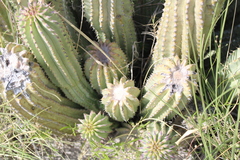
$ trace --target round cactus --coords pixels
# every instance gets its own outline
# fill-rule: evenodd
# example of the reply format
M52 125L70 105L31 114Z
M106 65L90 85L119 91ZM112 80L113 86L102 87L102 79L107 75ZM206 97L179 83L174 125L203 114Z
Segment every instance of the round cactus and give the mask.
M105 107L105 111L114 119L118 121L127 121L134 116L136 111L137 111L139 104L138 96L140 92L139 88L134 87L134 81L130 80L126 80L125 78L121 78L120 81L115 80L113 84L109 83L107 84L107 88L102 91L103 96L102 99L102 103L103 103Z
M112 131L110 127L111 126L111 122L109 121L108 117L101 114L101 112L100 111L97 115L95 112L91 111L90 114L84 114L84 119L80 119L78 120L82 123L77 125L78 129L78 132L81 133L82 137L92 142L98 143L102 140L106 139L109 133Z
M99 50L96 46L92 45L88 46L88 52L91 56L86 60L85 65L85 73L89 80L90 80L92 87L98 91L100 94L102 90L103 89L107 87L107 83L112 83L114 79L118 79L123 76L127 75L128 71L127 62L127 58L123 52L116 43L107 41L104 42L101 42L97 44L102 50L102 51ZM104 53L102 53L103 50Z
M192 93L194 93L196 84L194 79L192 77L194 73L193 69L193 65L187 65L187 60L181 61L178 56L170 58L164 58L162 61L155 65L153 73L147 81L145 87L144 86L145 93L141 101L142 106L143 108L141 113L145 117L152 117L162 119L167 118L171 118L176 115L176 111L179 112L183 109L189 100L191 99Z
M177 153L176 147L174 143L176 142L177 138L177 137L172 128L173 127L169 127L164 123L162 123L160 124L156 122L153 122L149 124L146 130L143 134L142 137L143 137L141 141L140 142L141 146L139 150L141 152L142 152L143 159L148 159L157 160L161 159L162 160L166 160L173 159L174 152L175 153Z

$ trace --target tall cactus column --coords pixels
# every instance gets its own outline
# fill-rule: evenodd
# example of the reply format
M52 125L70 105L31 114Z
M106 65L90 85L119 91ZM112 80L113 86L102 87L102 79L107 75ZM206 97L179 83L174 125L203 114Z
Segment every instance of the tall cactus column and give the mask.
M192 59L194 56L199 56L200 53L204 53L205 52L200 50L203 48L207 49L206 48L208 41L207 41L215 22L218 17L221 10L224 4L225 0L167 0L164 4L165 8L162 17L159 22L158 30L156 33L156 43L154 47L153 58L153 63L157 62L159 59L161 62L161 58L166 57L178 55L180 59L181 58L186 58L190 56Z
M156 41L154 48L152 60L154 69L152 74L145 84L143 91L144 95L141 101L142 106L142 110L141 112L144 117L152 117L162 119L171 118L183 109L187 104L196 90L196 78L194 78L194 64L188 64L191 62L190 58L198 57L205 50L201 50L204 45L208 43L208 37L211 31L211 27L214 23L214 21L220 12L225 0L166 0L165 5L164 12L159 23L158 29L155 35Z
M44 70L49 77L52 82L61 88L61 89L68 98L86 108L91 110L98 111L99 101L97 95L85 78L83 72L79 63L76 58L77 52L62 20L56 11L48 5L41 3L31 3L27 7L23 7L16 16L18 23L19 32L24 43L28 45L32 51L36 58L38 62Z
M115 41L126 54L130 61L132 57L132 47L137 39L136 36L134 24L132 19L133 11L133 5L131 1L132 0L84 0L82 1L83 5L84 15L90 23L94 30L95 30L97 36L97 40L105 42L105 40L110 40L111 42Z

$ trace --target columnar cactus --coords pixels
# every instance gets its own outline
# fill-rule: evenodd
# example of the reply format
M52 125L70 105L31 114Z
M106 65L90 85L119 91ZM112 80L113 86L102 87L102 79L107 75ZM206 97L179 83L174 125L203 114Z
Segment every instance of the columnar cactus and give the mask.
M97 45L103 50L101 51L93 45L88 46L87 48L88 52L91 56L86 60L85 65L85 71L86 77L90 80L92 87L98 91L100 94L102 90L103 89L107 87L107 83L113 83L113 79L120 79L120 77L126 76L128 72L128 69L127 58L123 52L116 43L112 42L111 44L109 41L101 42L97 43ZM101 52L103 51L104 53Z
M1 86L1 97L2 97L23 116L34 121L36 121L42 125L52 129L56 131L61 131L65 133L72 133L72 131L69 127L73 127L78 122L78 118L83 118L83 113L87 113L87 111L82 109L76 104L69 100L63 97L57 92L57 88L51 83L45 75L41 68L37 63L32 61L33 57L22 45L9 44L4 48L0 48L0 52L3 54L0 57L0 72L4 74L0 74ZM69 128L67 128L60 130L65 127Z
M132 18L133 10L133 5L131 1L132 0L103 0L99 1L93 0L84 0L82 1L83 5L83 9L85 14L85 16L92 26L96 32L97 38L99 41L103 41L104 43L108 38L108 40L116 42L127 55L127 56L131 61L132 53L132 45L133 47L135 40L136 42L136 35L134 25Z
M215 23L216 19L217 19L225 1L225 0L167 0L164 4L165 7L163 13L162 17L159 23L158 29L156 35L156 42L153 53L153 63L160 61L164 57L168 57L177 55L181 58L189 57L194 58L194 54L197 58L200 53L204 53L204 49L203 51L202 48L206 49L211 30Z
M111 125L112 125L107 116L102 115L100 111L97 115L95 112L91 111L90 114L84 114L84 119L79 119L80 123L80 124L77 125L78 129L78 132L80 132L83 138L84 138L92 142L98 143L107 138L108 134L112 131L111 129Z
M160 160L165 160L174 159L173 157L177 152L175 143L177 139L176 133L174 133L174 130L170 127L168 126L164 123L159 124L158 122L151 122L148 126L146 130L142 135L141 143L141 147L138 151L142 152L142 157L143 159Z
M126 80L124 77L119 80L121 81L114 80L114 84L110 83L107 84L107 88L102 91L103 96L101 100L104 105L105 110L109 115L112 118L118 121L127 121L134 116L138 108L139 104L138 96L140 92L139 88L134 87L134 81L130 80Z
M163 58L159 63L155 65L154 71L147 81L144 87L144 95L141 101L142 107L141 114L145 117L152 117L162 119L160 120L167 118L171 118L183 109L187 103L191 98L192 95L196 89L196 83L194 77L193 78L194 72L194 65L187 65L187 60L180 60L178 56L171 58Z
M84 76L80 65L76 57L77 52L62 20L56 11L48 5L41 3L31 3L26 7L21 8L16 17L18 22L18 26L19 32L24 43L29 46L36 58L38 62L44 70L49 77L52 82L61 88L61 89L68 98L86 108L91 110L98 111L99 102L97 99L97 95L91 87Z

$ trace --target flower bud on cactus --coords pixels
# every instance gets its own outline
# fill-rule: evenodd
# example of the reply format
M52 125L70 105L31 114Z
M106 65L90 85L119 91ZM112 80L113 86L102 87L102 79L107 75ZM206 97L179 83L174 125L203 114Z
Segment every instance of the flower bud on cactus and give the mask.
M163 123L160 124L156 122L153 122L149 124L147 130L143 133L142 138L141 142L140 140L141 146L142 147L138 150L141 152L142 152L143 159L160 160L165 160L174 159L173 156L173 155L177 153L175 143L177 139L177 137L172 128L165 125L167 124Z
M32 61L32 54L27 51L24 46L10 43L4 48L0 48L0 52L3 54L0 57L0 71L2 74L0 75L1 97L8 103L13 107L22 115L27 118L37 122L44 126L49 128L57 132L72 133L72 129L68 128L63 129L64 127L69 126L74 127L77 122L79 118L83 117L83 113L87 113L87 111L81 109L78 105L67 99L63 97L57 92L57 88L48 80L38 64Z
M139 104L138 96L140 92L139 88L134 87L134 81L130 80L126 80L126 79L122 77L120 81L115 80L113 84L109 83L107 84L107 88L102 91L103 96L102 99L102 103L103 103L105 107L105 111L109 114L110 117L118 121L127 121L134 116L136 111L137 111Z
M84 114L84 119L80 119L78 120L82 123L77 125L78 129L78 132L81 133L82 137L92 142L98 143L102 140L106 139L109 133L112 131L110 127L111 125L111 124L107 116L102 115L100 112L97 115L95 112L91 111L90 114Z
M85 78L80 65L76 57L78 53L74 47L73 42L68 33L62 19L55 10L48 5L41 3L31 3L27 7L23 7L16 16L15 16L18 22L18 26L19 32L24 43L29 46L36 58L38 62L44 70L49 77L51 81L59 87L69 99L81 105L87 109L98 111L99 102L98 97Z
M165 58L160 61L155 67L153 72L149 79L148 79L144 88L145 93L141 101L142 107L142 115L145 117L152 117L161 119L167 118L171 118L176 115L176 111L179 112L184 108L187 103L191 98L192 95L195 91L196 84L195 83L195 79L191 79L194 73L193 69L193 65L187 65L186 59L182 61L176 56L172 58Z
M103 50L101 51L93 45L88 46L88 53L92 56L88 58L85 63L85 73L86 77L90 80L92 87L98 91L100 94L102 90L103 89L107 87L107 83L113 83L113 79L120 79L120 77L127 75L128 71L127 60L127 58L123 52L118 46L117 44L113 42L111 43L109 41L103 42L96 44ZM101 52L103 51L104 53Z

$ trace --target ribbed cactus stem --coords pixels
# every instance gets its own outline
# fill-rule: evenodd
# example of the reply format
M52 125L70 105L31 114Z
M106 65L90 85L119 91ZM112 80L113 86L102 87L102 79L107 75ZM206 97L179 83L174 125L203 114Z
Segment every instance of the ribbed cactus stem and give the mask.
M68 98L88 109L98 111L99 102L98 102L96 94L87 81L83 73L80 65L76 57L77 52L69 35L62 20L59 16L57 12L48 5L40 3L33 3L26 7L21 9L17 16L19 32L24 43L28 45L32 51L36 58L38 62L44 70L49 77L52 82L62 89L62 90Z
M41 69L39 65L31 60L32 58L30 53L25 50L23 46L14 44L9 44L4 48L0 48L2 54L0 58L0 69L1 73L5 73L0 76L1 82L1 93L3 98L22 115L27 118L37 122L44 126L52 129L59 132L60 131L66 133L72 133L71 127L74 127L78 121L77 119L83 117L83 113L87 113L87 111L82 109L77 109L79 106L71 101L63 97L57 92L57 88L50 82ZM65 127L70 127L65 129L60 130Z
M114 78L115 79L119 79L124 76L128 74L128 64L127 58L124 53L120 48L115 42L110 43L107 39L105 42L100 42L96 44L103 50L101 51L93 45L88 46L87 48L88 52L91 56L86 60L85 65L85 71L84 69L87 78L88 78L91 83L92 87L98 91L100 94L102 91L102 89L107 88L107 83L113 83ZM101 52L103 51L104 53Z
M108 40L116 42L127 55L130 61L133 53L132 48L133 45L136 40L136 35L134 25L132 18L133 12L133 5L131 1L132 0L83 0L83 7L85 15L85 16L92 26L96 32L97 37L99 41L103 41L103 42L108 39Z
M164 58L156 65L154 70L152 74L147 81L144 87L144 95L141 101L142 103L142 110L141 114L145 117L152 117L157 118L162 120L166 118L171 118L183 109L191 98L194 93L196 89L196 83L194 77L194 70L193 72L194 66L192 65L187 65L186 60L180 60L178 56L171 58Z
M200 53L204 53L204 49L208 46L208 40L214 25L224 4L225 0L171 0L167 0L164 4L165 7L163 13L162 17L159 23L158 29L156 33L156 42L153 53L153 64L159 60L163 57L168 57L177 55L181 58L189 57L194 58L194 54L197 58Z

